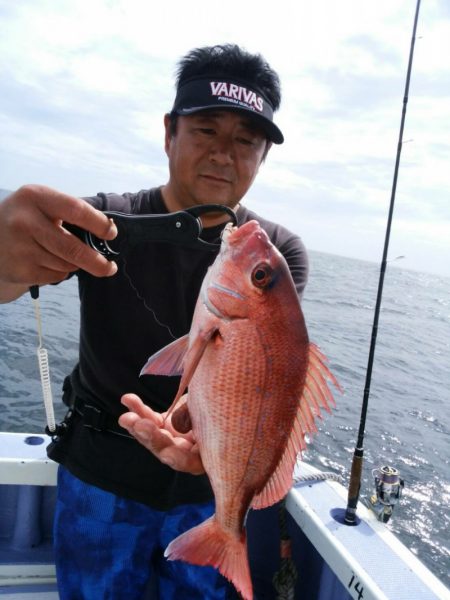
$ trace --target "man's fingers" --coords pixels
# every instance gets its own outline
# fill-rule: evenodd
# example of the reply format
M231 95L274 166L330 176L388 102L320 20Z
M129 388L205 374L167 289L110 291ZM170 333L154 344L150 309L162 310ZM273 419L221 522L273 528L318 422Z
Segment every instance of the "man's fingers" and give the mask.
M72 271L80 269L84 270L95 276L101 277L114 275L117 271L117 267L116 263L109 261L97 251L91 248L71 233L61 226L47 232L41 237L39 231L36 232L36 240L48 250L52 255L70 263L72 266Z
M144 419L150 419L154 421L157 425L162 426L164 421L163 415L154 411L149 407L143 403L141 399L135 394L128 393L122 396L121 403L125 406L132 412Z
M127 407L132 413L134 413L143 419L151 419L157 426L162 427L169 432L175 437L182 437L187 440L192 444L195 440L191 430L190 432L191 425L189 416L189 428L185 426L185 432L180 432L177 426L178 422L173 425L171 416L166 420L166 413L159 413L154 411L149 407L143 403L141 399L136 395L131 393L123 395L120 402ZM172 416L177 413L179 409L183 409L186 404L187 393L178 401L175 411ZM187 420L185 419L183 424L187 425Z
M191 448L188 452L175 446L161 451L159 458L165 464L176 470L196 475L204 474L205 470L199 453L195 446L194 450Z
M106 215L92 207L85 201L42 186L29 185L21 188L6 198L1 204L0 235L2 242L0 257L0 271L3 282L14 284L38 284L51 283L62 280L67 273L82 269L95 276L106 276L113 275L118 267L62 227L62 222L73 223L103 239L113 239L117 233L116 227ZM53 274L48 279L48 270Z
M137 439L154 454L158 457L161 462L176 470L193 474L201 474L205 472L197 446L193 446L191 442L182 437L172 437L167 430L159 429L154 423L142 421L135 426L134 431Z
M71 233L60 224L56 223L49 225L48 216L39 212L34 218L33 233L33 239L45 254L45 259L40 263L50 263L55 270L61 266L61 270L75 271L79 269L83 269L93 275L98 277L113 275L117 270L117 265L109 261L103 256ZM86 202L79 200L81 204L92 209Z
M159 427L152 421L147 419L143 419L132 413L126 413L119 418L119 424L123 427L141 443L145 448L151 452L163 463L175 470L197 474L204 473L203 465L197 447L185 438L181 437L175 438L166 430Z
M117 266L115 262L110 262L77 239L76 243L79 248L79 258L74 257L74 253L61 251L61 257L54 252L50 252L34 240L29 242L22 253L16 249L16 268L9 278L12 282L41 285L63 281L69 274L84 268L93 275L101 277L111 275L117 272ZM71 261L67 260L71 253L73 257ZM29 260L32 255L32 261Z
M111 219L83 200L63 193L45 186L35 185L25 185L16 192L16 202L34 202L38 203L41 210L51 219L63 221L80 227L92 233L98 238L111 240L117 236L117 229Z
M198 448L191 432L185 435L178 434L171 426L170 422L164 420L164 416L154 411L143 403L136 394L125 394L120 401L131 411L123 414L119 419L119 424L123 427L132 435L146 448L154 454L160 461L176 470L197 474L205 473Z

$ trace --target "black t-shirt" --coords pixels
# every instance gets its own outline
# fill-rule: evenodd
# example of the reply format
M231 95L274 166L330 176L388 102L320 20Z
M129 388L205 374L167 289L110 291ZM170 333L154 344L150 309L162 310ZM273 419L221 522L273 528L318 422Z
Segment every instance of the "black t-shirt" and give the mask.
M78 397L97 406L116 419L125 411L119 400L124 393L135 392L153 409L161 412L169 407L178 389L179 377L147 376L139 377L140 370L153 353L189 331L196 301L206 271L217 255L217 251L191 248L165 243L145 242L122 252L118 260L118 273L112 277L96 278L83 271L78 272L81 309L79 362L71 376L72 387ZM111 492L149 505L158 510L165 510L179 504L208 501L213 496L207 477L177 472L159 462L152 454L133 439L84 427L81 419L76 413L68 430L58 441L49 445L49 457L62 464L78 478ZM299 237L280 226L265 220L242 206L237 211L238 225L255 218L266 231L274 244L286 258L300 296L306 283L308 269L306 251ZM153 214L168 213L159 187L134 194L100 194L86 200L100 210L110 210L133 214ZM219 240L224 225L203 229L202 238L211 242Z

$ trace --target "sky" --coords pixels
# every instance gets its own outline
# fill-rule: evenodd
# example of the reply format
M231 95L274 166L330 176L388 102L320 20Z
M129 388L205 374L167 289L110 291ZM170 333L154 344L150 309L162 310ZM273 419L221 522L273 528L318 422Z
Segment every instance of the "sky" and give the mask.
M263 216L282 223L301 236L308 249L381 262L391 192L416 0L282 0L269 4L254 1L230 0L226 3L134 0L0 0L0 188L14 190L24 183L41 183L74 195L134 191L165 183L169 177L164 149L163 115L173 106L175 62L193 47L234 42L251 52L261 53L281 77L283 99L275 120L285 135L285 144L273 147L244 203ZM388 259L392 265L450 276L450 2L446 0L422 0L419 18Z

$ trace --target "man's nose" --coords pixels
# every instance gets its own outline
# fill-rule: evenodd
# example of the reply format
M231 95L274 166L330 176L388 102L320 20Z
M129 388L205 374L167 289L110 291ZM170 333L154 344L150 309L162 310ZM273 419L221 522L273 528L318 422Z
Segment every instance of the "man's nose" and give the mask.
M233 145L232 140L227 139L223 138L216 138L213 142L210 149L210 160L219 164L231 164L234 160L234 149Z

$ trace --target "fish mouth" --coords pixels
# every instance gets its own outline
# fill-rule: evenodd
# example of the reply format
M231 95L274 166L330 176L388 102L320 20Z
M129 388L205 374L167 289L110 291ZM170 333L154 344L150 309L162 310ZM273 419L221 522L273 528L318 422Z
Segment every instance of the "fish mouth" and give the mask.
M222 319L227 320L232 320L222 313L212 302L209 298L208 294L208 290L213 289L240 300L245 300L245 297L240 294L236 291L219 284L212 282L205 291L202 299L204 304L208 310L216 316Z
M256 220L251 220L239 226L235 226L231 223L227 223L222 232L221 238L225 246L236 245L246 243L253 243L254 239L261 243L267 245L271 245L267 234Z
M228 244L229 238L233 233L233 231L237 230L237 227L235 226L231 223L227 223L222 231L221 236L221 238L222 242L226 245Z

